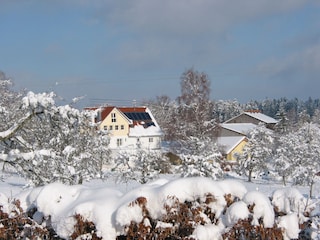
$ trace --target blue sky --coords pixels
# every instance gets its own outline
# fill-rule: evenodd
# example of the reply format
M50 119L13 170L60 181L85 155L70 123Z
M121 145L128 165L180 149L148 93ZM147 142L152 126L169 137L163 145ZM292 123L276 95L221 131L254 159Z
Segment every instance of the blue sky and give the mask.
M138 101L154 98L161 95L167 95L174 99L180 94L180 76L187 69L192 67L197 71L207 73L211 82L211 98L216 100L221 99L236 99L241 102L252 100L262 100L266 98L297 97L303 100L309 97L320 98L320 2L316 0L175 0L124 0L120 1L104 0L58 0L52 1L30 0L0 0L0 70L14 80L17 89L25 88L35 92L54 91L68 103L74 97L85 96L80 105L92 105L104 102L120 105L127 104L134 99Z

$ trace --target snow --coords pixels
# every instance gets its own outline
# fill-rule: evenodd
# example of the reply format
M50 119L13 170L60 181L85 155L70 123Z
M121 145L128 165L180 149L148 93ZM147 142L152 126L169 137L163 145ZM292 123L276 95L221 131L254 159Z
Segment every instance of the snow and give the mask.
M241 201L233 203L227 210L226 215L226 225L230 227L231 227L238 222L239 219L243 220L248 218L250 214L250 213L247 207L247 204L242 201Z
M51 217L52 226L60 237L67 238L72 233L75 222L74 215L79 214L87 220L94 222L97 230L97 235L105 239L115 239L119 234L124 234L125 229L132 221L143 222L146 227L150 224L149 220L144 218L143 205L147 208L152 218L159 219L165 211L163 205L173 205L176 198L180 202L197 200L205 201L206 194L211 193L216 200L208 204L212 212L223 220L215 224L208 221L203 225L196 225L191 237L201 240L214 239L222 239L223 232L237 223L239 219L249 219L249 215L253 217L252 224L259 225L259 219L263 219L263 223L266 228L272 228L276 222L283 230L284 239L296 238L299 231L299 214L301 210L301 203L306 204L307 200L299 190L294 188L284 188L279 185L271 185L267 182L263 184L256 184L244 182L238 179L229 179L217 181L207 178L200 177L186 178L175 178L169 177L161 178L148 184L140 185L130 183L124 186L108 181L100 181L96 180L82 185L75 185L71 186L58 183L53 183L42 187L23 189L24 182L19 178L0 184L0 205L4 206L5 211L10 211L10 205L8 199L19 199L23 209L36 207L37 211L33 217L39 224L44 219ZM233 199L238 198L224 213L227 204L224 195L231 194ZM275 219L273 207L275 206L288 214ZM155 227L164 229L172 227L172 223L158 221ZM252 212L248 211L248 206L253 206ZM272 196L272 201L268 198Z
M299 221L297 215L298 214L293 213L291 214L280 217L279 226L280 227L284 229L284 235L283 233L284 240L297 239L299 235Z
M197 226L192 235L194 237L197 239L206 240L222 240L222 238L221 234L224 228L225 227L221 224L216 225L212 224L208 224L206 225L201 225Z
M146 128L145 128L141 125L137 125L132 128L130 128L130 131L129 136L131 137L135 137L152 136L162 136L163 133L162 132L160 128L156 126L150 126Z
M282 212L287 214L294 213L298 214L298 213L303 211L306 210L310 212L313 205L310 199L308 204L308 202L306 198L295 188L285 188L283 189L279 189L274 192L272 198L272 204L276 207L279 212ZM304 216L300 214L300 223L302 223L306 220Z
M53 92L49 93L39 93L37 94L30 91L31 92L28 92L26 96L22 99L23 105L26 108L30 108L35 109L39 107L42 107L47 108L53 105L54 105L54 99L53 99L55 95Z
M267 228L272 228L274 224L274 213L273 208L267 196L260 192L256 191L252 191L250 192L249 192L244 196L243 201L248 205L253 206L253 217L252 224L258 226L259 224L259 219L262 218L264 227Z
M279 122L277 120L262 113L258 112L245 112L246 115L250 116L259 120L265 123L275 123Z

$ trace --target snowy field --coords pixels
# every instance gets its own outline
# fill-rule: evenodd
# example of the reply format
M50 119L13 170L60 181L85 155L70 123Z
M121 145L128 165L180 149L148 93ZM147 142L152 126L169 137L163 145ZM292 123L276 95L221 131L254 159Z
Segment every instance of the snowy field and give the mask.
M249 213L246 206L255 203L252 224L258 224L258 219L262 217L264 227L272 227L276 221L284 230L284 239L296 238L299 231L298 226L299 222L305 220L300 212L308 208L316 208L311 213L319 215L320 187L318 183L314 188L314 196L311 203L307 198L309 189L305 187L288 188L283 186L279 183L259 180L253 183L249 183L241 179L228 179L220 181L215 181L205 178L181 178L171 175L161 176L158 180L140 186L137 182L119 183L112 180L93 180L82 185L69 186L56 183L38 188L25 188L26 183L24 179L12 176L0 182L0 204L4 206L4 210L10 211L9 199L19 199L24 210L36 205L37 211L34 219L40 223L51 215L52 225L59 236L66 238L72 233L75 220L72 216L79 213L86 219L95 223L98 235L106 239L114 239L120 234L124 234L125 226L129 225L131 221L141 222L144 218L140 204L133 204L137 198L144 197L147 201L146 205L151 216L156 219L164 213L163 203L170 204L167 196L175 196L181 201L191 201L203 197L208 193L213 194L216 201L210 206L217 216L221 216L222 221L216 225L210 223L198 226L193 233L193 238L202 240L211 239L218 239L225 228L230 227L240 219L248 217ZM226 205L224 194L230 194L240 200L229 207L227 213L222 213ZM274 205L281 209L287 215L275 219L273 209ZM315 231L312 239L320 239L318 226L314 225ZM273 197L272 206L269 197Z

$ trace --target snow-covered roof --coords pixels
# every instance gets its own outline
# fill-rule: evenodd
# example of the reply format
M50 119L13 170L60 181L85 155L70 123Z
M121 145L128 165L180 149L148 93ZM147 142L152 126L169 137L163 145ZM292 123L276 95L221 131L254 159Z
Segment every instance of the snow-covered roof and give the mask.
M158 126L150 126L146 128L144 126L140 125L133 126L135 127L130 128L129 137L136 137L157 136L161 136L163 134L161 130Z
M274 124L278 123L278 120L275 119L264 114L259 111L252 110L254 111L246 111L226 121L225 122L225 123L229 123L234 121L234 119L236 119L243 115L246 115L267 124Z
M264 114L260 112L244 112L244 114L245 114L261 121L265 123L272 123L270 124L274 123L274 124L278 122L277 120Z
M258 126L252 123L224 123L220 125L222 126L221 127L232 131L246 135L253 129Z
M237 146L247 137L244 136L228 136L224 137L218 137L217 139L217 143L219 146L224 148L224 152L227 154L228 154Z

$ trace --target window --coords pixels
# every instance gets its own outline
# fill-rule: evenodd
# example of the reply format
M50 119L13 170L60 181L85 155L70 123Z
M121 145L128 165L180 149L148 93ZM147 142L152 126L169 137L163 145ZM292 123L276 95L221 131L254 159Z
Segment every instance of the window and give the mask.
M111 122L116 122L116 113L111 113Z
M149 143L152 143L153 142L153 138L149 138Z
M106 126L104 126L104 130L108 130L108 127Z
M117 139L117 146L119 146L117 147L122 146L122 139Z
M115 130L119 130L119 126L117 125L115 125Z
M111 124L109 127L110 132L111 131L113 130L113 126Z
M124 125L121 125L121 130L124 130Z

